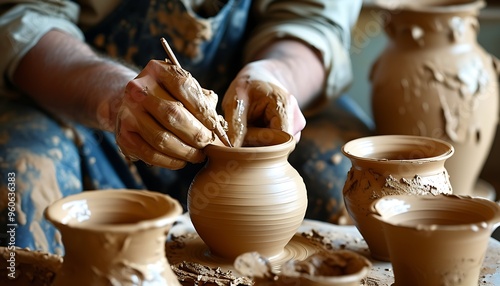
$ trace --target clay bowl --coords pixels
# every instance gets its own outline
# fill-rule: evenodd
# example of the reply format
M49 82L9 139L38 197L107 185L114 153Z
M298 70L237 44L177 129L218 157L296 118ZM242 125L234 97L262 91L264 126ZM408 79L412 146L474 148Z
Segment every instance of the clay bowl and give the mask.
M375 219L381 222L382 229L385 236L395 277L395 285L478 285L479 274L486 252L490 237L492 232L500 222L500 204L483 198L454 195L441 194L434 196L423 196L391 195L376 200L371 207Z
M370 261L365 257L352 251L346 250L336 250L338 251L320 252L315 254L302 261L292 260L285 264L282 269L279 280L281 285L328 286L359 286L361 282L367 275L372 265Z

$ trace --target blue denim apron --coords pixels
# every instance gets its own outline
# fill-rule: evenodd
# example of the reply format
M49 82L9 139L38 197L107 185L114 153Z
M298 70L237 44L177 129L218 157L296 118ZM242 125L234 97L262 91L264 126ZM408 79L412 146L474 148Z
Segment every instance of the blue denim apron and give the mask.
M120 7L113 12L103 23L85 32L87 41L103 52L120 59L124 59L140 67L144 67L150 59L166 59L166 54L160 42L161 36L167 39L182 67L191 73L200 83L204 88L211 89L222 96L230 81L241 66L241 43L247 29L247 23L251 0L207 0L207 6L198 8L186 6L184 2L190 1L173 0L151 1L146 5L147 1L124 0Z

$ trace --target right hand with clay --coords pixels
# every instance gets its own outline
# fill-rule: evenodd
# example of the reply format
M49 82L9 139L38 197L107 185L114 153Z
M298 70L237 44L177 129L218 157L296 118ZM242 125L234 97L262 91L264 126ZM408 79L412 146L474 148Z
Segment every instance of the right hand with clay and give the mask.
M223 118L217 115L215 108L218 99L214 92L202 88L189 72L167 61L151 60L136 78L129 82L125 89L125 93L118 112L115 131L117 144L124 155L132 161L141 160L148 164L173 169L179 169L185 166L187 162L197 163L203 161L205 157L202 149L210 143L223 145L214 132L215 128L224 122Z
M228 125L228 131L227 133L232 144L237 147L244 145L244 140L249 128L253 127L268 128L280 130L284 131L294 136L296 143L300 140L301 132L306 124L305 118L301 111L297 101L293 94L285 88L283 79L280 79L279 73L281 71L275 61L271 60L261 60L246 65L237 75L230 85L226 92L222 102L222 106Z

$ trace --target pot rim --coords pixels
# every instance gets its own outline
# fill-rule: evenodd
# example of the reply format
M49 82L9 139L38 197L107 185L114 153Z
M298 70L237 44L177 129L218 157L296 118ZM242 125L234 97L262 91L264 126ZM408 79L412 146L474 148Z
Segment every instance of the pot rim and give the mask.
M230 147L212 144L207 145L204 150L207 155L214 152L222 152L230 154L240 153L239 154L263 153L267 153L290 149L290 153L295 147L295 141L293 136L285 131L269 128L263 128L251 127L247 129L246 138L250 137L254 141L265 142L262 144L267 144L269 145L246 147Z
M487 229L491 227L490 232L493 232L500 224L500 204L485 198L462 195L448 194L443 193L436 195L388 195L377 199L370 204L370 216L374 217L379 222L396 227L407 229L413 229L419 231L446 231L450 232L457 231L477 231L483 229ZM405 213L405 209L409 205L403 205L407 197L421 201L452 199L462 200L459 202L475 202L486 207L489 207L492 213L490 218L478 220L477 222L454 224L449 225L437 224L430 224L422 226L409 225L403 222L394 222L389 219L393 217ZM385 200L393 200L391 199L400 200L403 204L397 207L401 208L392 214L383 215L378 207ZM430 209L423 209L421 211L432 210Z
M44 217L59 229L68 228L101 232L134 232L148 229L161 228L166 227L174 223L182 212L182 207L178 201L167 195L160 193L146 190L124 189L101 190L85 191L80 193L67 196L56 201L51 204L44 210ZM79 207L88 207L88 200L104 200L107 196L110 200L117 199L129 200L130 203L138 204L145 209L152 207L162 210L149 218L141 219L131 223L82 223L89 219L89 215L92 216L92 209L90 213L83 211L85 213L77 212L71 213L70 206ZM146 198L150 200L149 202L142 202L138 200L141 198Z
M443 140L424 136L410 135L376 135L374 136L369 136L357 138L346 143L342 146L341 150L344 155L352 160L376 162L384 164L419 163L442 161L451 157L454 153L454 148L452 144ZM431 143L435 143L438 148L440 147L443 151L441 152L437 152L435 156L429 156L424 158L406 159L396 159L378 158L374 156L358 154L361 152L354 152L353 148L373 150L377 147L377 145L380 141L391 142L390 144L396 146L409 145L424 147L429 147Z

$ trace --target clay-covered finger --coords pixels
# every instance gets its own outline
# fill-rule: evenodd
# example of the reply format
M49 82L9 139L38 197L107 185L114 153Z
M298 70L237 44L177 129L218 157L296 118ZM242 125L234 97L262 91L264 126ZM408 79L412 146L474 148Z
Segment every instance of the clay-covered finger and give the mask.
M182 142L177 136L165 129L154 119L150 115L138 117L139 133L143 139L158 152L167 155L167 156L194 163L198 163L203 161L205 157L202 151Z
M166 64L163 64L156 62L162 66L157 68L159 81L160 79L160 84L174 97L179 101L201 122L210 130L215 130L219 121L218 115L212 103L214 101L207 96L195 78L190 73L178 66Z
M145 142L139 134L135 133L129 133L129 143L132 142L133 145L141 145L140 149L131 149L135 151L128 151L130 147L125 147L129 144L124 143L120 144L120 148L124 154L129 154L126 156L130 156L138 159L150 165L163 167L174 170L180 169L184 167L188 162L171 157L170 157L160 153Z
M210 106L215 110L216 110L218 100L218 96L213 90L203 89L202 87L202 92L203 92Z
M173 158L159 152L148 144L139 134L131 130L136 130L136 122L130 121L123 121L118 127L116 137L116 142L123 154L123 155L127 157L141 160L148 164L163 167L174 170L183 168L186 164L186 161Z
M251 122L257 122L262 121L263 126L259 127L268 127L288 131L287 110L286 111L288 93L278 86L271 83L259 81L251 81L249 89L251 100L250 99L251 105L249 112L249 116L248 120Z
M225 114L225 118L228 125L227 130L227 134L231 143L236 147L242 146L245 135L247 131L247 112L248 106L246 100L238 99L236 93L232 94L233 100L231 103L226 105L224 110ZM227 93L226 96L230 96Z
M156 97L156 96L152 96L145 100L143 105L148 113L149 112L163 127L163 128L169 130L184 142L189 145L201 149L214 141L213 135L212 131L207 128L184 107L183 104L178 101L163 100Z

